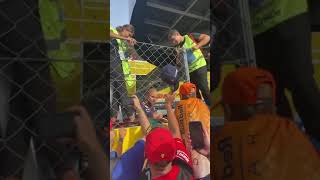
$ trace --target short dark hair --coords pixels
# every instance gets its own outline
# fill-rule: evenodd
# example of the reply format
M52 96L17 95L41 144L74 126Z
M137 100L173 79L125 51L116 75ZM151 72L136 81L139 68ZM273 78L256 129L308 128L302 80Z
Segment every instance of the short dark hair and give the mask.
M173 36L180 34L178 30L174 29L173 29L169 31L168 35L168 39L169 39Z
M120 31L126 30L132 33L133 35L135 31L134 28L134 26L130 24L125 24L127 25L120 26L116 28L119 32Z

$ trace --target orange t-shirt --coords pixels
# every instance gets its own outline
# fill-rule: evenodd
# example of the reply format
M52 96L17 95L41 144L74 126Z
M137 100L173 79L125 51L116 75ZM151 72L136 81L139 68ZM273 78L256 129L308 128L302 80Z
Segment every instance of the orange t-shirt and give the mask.
M211 150L213 155L214 169L214 179L227 179L266 180L302 180L300 179L316 180L320 180L320 159L314 147L309 140L307 136L300 131L293 122L275 115L258 115L246 121L228 122L219 130L214 135L214 142Z

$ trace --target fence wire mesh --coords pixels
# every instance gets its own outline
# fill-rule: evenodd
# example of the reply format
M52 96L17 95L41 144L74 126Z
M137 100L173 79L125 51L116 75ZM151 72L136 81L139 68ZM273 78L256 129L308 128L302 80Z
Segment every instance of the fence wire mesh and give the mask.
M43 116L60 111L64 111L66 107L81 103L85 105L89 111L96 126L98 131L106 125L107 115L109 111L109 102L107 102L107 88L106 84L107 80L108 68L109 48L107 43L90 43L86 45L82 40L78 45L83 44L83 48L72 52L80 55L73 55L67 58L63 57L54 57L50 56L41 26L39 11L38 1L0 1L0 107L1 111L0 116L0 180L10 176L16 176L21 177L30 159L26 157L30 151L30 145L31 139L34 139L34 148L37 159L37 172L47 176L42 179L54 179L65 170L76 167L81 171L85 165L83 160L85 156L75 147L51 141L40 139L38 130L36 126L37 121L42 120ZM61 43L66 43L68 39L64 39Z
M211 66L211 73L213 74L211 82L212 84L211 90L212 90L213 99L221 99L221 85L224 78L229 72L233 71L240 66L256 66L254 45L253 40L253 36L251 30L250 14L248 1L230 0L213 0L211 3L211 18L212 28L211 30L213 42L212 40L211 50L213 59ZM216 108L211 108L211 116L215 118L211 123L213 127L223 124L223 108L220 105Z
M211 3L211 23L213 23L215 32L214 37L214 42L213 49L214 59L220 62L229 64L246 65L248 66L255 65L255 59L254 50L253 39L251 31L250 18L249 12L248 1L228 0L213 0Z
M155 88L159 91L164 90L170 86L162 81L160 76L161 74L161 70L166 64L171 64L177 67L178 71L178 75L181 82L186 82L190 80L188 70L188 66L185 55L185 49L181 48L176 48L152 44L140 42L130 48L130 44L127 51L123 53L119 50L117 41L115 40L110 43L110 68L111 66L110 74L112 94L111 103L112 101L111 111L112 117L115 117L121 121L132 116L132 111L128 102L129 96L136 94L140 99L144 99L145 96L150 88Z

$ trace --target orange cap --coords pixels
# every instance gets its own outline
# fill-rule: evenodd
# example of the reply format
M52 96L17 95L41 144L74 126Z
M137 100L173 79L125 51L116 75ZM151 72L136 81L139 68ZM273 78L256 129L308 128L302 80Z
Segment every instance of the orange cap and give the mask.
M257 92L259 85L267 83L270 84L273 90L272 95L273 93L273 103L275 103L275 82L273 76L267 71L258 68L250 67L241 67L235 71L228 74L223 83L222 92L222 96L224 104L241 105L253 105L257 103Z
M192 83L188 82L187 82L183 84L182 84L179 89L180 98L182 98L182 96L186 96L190 95L192 89L194 88L196 92L196 85Z

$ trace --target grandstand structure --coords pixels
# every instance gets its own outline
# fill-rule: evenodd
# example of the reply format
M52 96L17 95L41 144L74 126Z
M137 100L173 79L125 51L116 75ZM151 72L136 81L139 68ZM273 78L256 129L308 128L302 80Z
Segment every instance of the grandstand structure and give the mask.
M167 40L168 32L172 29L177 29L182 34L194 32L210 34L210 9L208 8L210 4L210 0L140 0L135 2L136 3L132 13L131 21L130 23L135 26L135 37L138 41L153 44L165 46L170 46ZM167 63L172 63L172 61L164 57L161 61L155 61L151 59L147 59L140 61L136 61L132 64L132 68L136 74L138 79L148 74L152 73L152 71L157 71L156 68L161 68ZM168 87L162 91L163 92L168 92ZM210 73L208 73L208 79L210 79ZM137 67L148 67L143 69ZM162 61L166 61L164 64ZM188 81L188 76L186 80Z
M221 80L230 72L240 65L255 65L255 60L254 49L250 27L250 21L247 1L223 0L213 0L211 5L212 17L212 21L215 25L217 30L215 34L216 45L213 49L214 58L218 58L223 63L221 76ZM309 0L311 13L310 13L312 29L312 55L315 72L314 76L319 86L320 84L320 28L319 13L320 5L319 1ZM211 121L218 124L224 123L222 118L223 114L222 106L214 109L211 113L215 117L215 121ZM213 93L214 99L220 99L221 95L221 81L219 86ZM292 102L290 93L286 92L293 110L294 106Z
M225 76L239 66L256 66L255 59L254 45L252 36L250 18L248 1L222 0L213 0L211 3L211 22L214 24L216 31L214 35L214 44L211 50L214 60L221 63L221 76L219 81L214 81L220 84L214 84L213 99L217 101L217 100L221 99L221 83ZM211 122L213 126L217 125L221 125L223 122L223 112L222 107L219 107L211 110L211 116L215 119Z
M136 39L139 41L164 45L169 45L167 41L167 34L170 29L176 29L183 34L193 32L197 32L201 33L210 34L210 11L209 7L210 3L210 0L140 0L137 1L132 15L131 22L136 28Z

